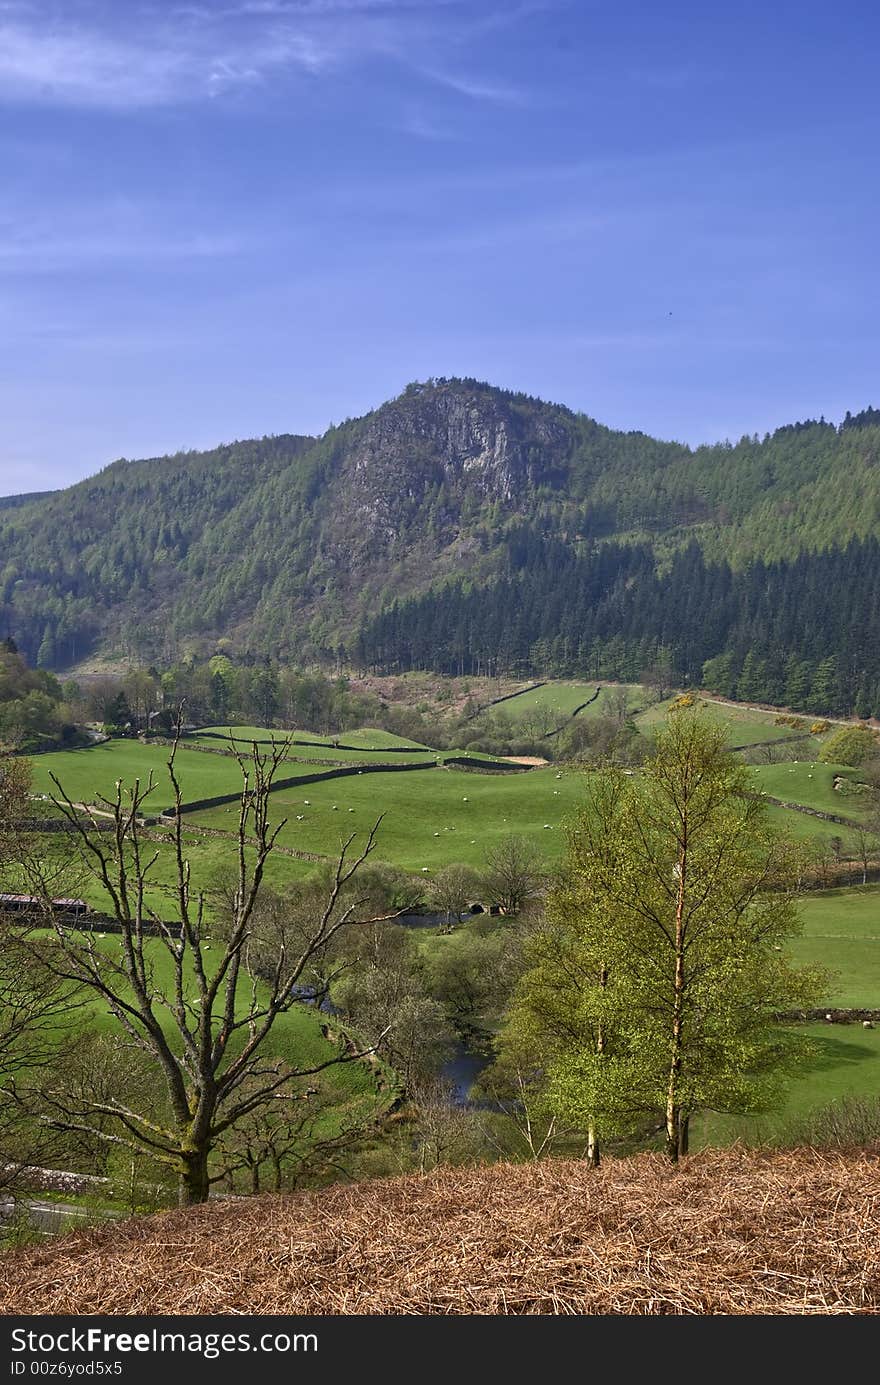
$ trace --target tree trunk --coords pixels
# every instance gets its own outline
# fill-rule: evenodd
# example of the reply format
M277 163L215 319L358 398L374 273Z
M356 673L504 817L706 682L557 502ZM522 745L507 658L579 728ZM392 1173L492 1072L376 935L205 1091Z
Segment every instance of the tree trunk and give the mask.
M666 1119L666 1139L665 1152L670 1161L674 1163L678 1161L679 1153L680 1127L680 1110L674 1103L674 1098L670 1095L667 1102Z
M671 1053L667 1089L666 1116L666 1153L671 1162L677 1162L680 1148L680 1129L682 1116L678 1100L682 1061L684 986L684 954L685 932L684 915L687 865L687 840L686 835L682 843L677 867L678 885L675 924L675 954Z
M588 1139L586 1153L586 1160L591 1167L598 1167L600 1163L600 1148L596 1130L595 1123L591 1120L588 1125Z
M689 1148L689 1116L680 1114L679 1119L678 1153L680 1157L687 1156Z
M207 1201L209 1196L208 1155L208 1147L201 1148L184 1152L181 1156L181 1166L179 1182L179 1205L183 1206L199 1204Z

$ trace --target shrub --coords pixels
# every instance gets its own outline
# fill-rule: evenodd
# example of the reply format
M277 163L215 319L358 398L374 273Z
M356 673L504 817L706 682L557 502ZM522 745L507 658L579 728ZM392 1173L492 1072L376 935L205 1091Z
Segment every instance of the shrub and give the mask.
M877 756L880 746L880 738L865 725L842 728L829 738L820 752L820 759L827 763L836 763L858 767Z

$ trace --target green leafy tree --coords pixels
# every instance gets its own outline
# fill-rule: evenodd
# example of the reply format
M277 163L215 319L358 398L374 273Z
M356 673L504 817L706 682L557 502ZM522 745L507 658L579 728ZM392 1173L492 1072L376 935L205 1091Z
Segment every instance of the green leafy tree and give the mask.
M818 995L819 977L788 962L783 947L798 928L794 894L797 867L792 848L769 828L761 801L749 796L746 768L725 751L724 731L696 711L674 713L639 777L609 769L592 780L587 804L571 825L565 878L548 899L548 924L535 943L534 961L517 990L512 1013L514 1026L537 1046L546 1037L546 1078L551 1099L561 1116L612 1134L662 1123L667 1154L672 1161L687 1151L689 1118L702 1109L745 1113L765 1109L778 1098L779 1079L803 1051L795 1035L779 1028L774 1018L780 1011L807 1004Z
M867 726L852 726L842 728L833 734L821 749L820 758L823 762L831 764L840 764L859 767L874 760L880 750L880 738Z

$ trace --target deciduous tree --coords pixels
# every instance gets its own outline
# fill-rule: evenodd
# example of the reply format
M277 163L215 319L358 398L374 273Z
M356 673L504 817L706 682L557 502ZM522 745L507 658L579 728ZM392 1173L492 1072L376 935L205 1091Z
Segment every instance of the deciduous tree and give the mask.
M166 1099L157 1113L154 1089L141 1101L85 1092L79 1105L55 1114L53 1123L64 1129L98 1133L100 1138L138 1152L145 1150L178 1175L181 1203L204 1202L214 1177L209 1163L219 1138L266 1106L273 1107L303 1079L365 1056L369 1049L343 1042L323 1060L300 1063L279 1058L273 1044L277 1022L297 1001L313 962L341 931L365 922L349 886L375 846L377 823L358 852L352 837L342 846L325 898L305 931L299 918L289 934L279 926L273 963L256 981L250 957L256 907L263 887L265 868L284 823L270 824L272 780L287 750L283 743L263 752L257 743L238 757L243 780L238 813L235 879L223 925L212 926L206 913L207 893L193 884L183 829L183 793L175 764L177 740L167 763L174 804L175 922L161 918L146 900L159 857L142 824L154 784L117 785L115 797L104 801L113 819L113 832L99 835L88 830L57 778L57 805L76 832L82 857L109 899L121 943L119 951L103 949L93 935L54 919L54 931L63 961L46 949L44 963L59 978L83 985L105 1006L130 1045L145 1059ZM171 983L163 986L152 962L152 948L161 949L170 965Z
M548 926L515 997L514 1014L529 1015L533 1033L547 1035L547 1083L559 1113L615 1132L662 1120L667 1154L674 1161L687 1150L689 1119L700 1109L746 1112L765 1108L778 1095L778 1079L800 1051L797 1038L777 1025L776 1013L812 1002L818 994L817 974L792 967L783 948L798 928L794 894L796 873L789 846L769 828L762 802L749 795L745 768L725 750L724 730L687 709L673 714L642 774L629 777L612 768L591 780L587 804L571 825L565 879L548 900Z

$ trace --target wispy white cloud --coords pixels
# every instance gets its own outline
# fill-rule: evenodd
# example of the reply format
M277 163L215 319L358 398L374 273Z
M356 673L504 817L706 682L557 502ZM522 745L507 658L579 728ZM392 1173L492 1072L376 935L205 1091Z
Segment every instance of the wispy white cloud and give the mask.
M0 24L0 96L6 100L47 104L107 106L112 107L157 104L169 99L184 78L186 64L183 56L167 49L138 45L93 31L74 29L53 32L36 25L7 22Z
M503 84L459 68L461 38L477 20L463 0L244 0L224 6L198 5L148 6L122 12L66 4L57 23L30 10L4 9L0 0L0 102L122 110L194 102L292 74L323 75L378 59L391 59L425 82L442 86L470 100L517 101L521 95Z
M260 82L274 70L297 69L313 74L334 61L337 46L312 33L285 28L261 29L243 39L214 32L197 23L171 33L163 22L140 32L115 33L81 25L52 28L46 25L0 18L0 102L121 109L149 107L205 99L224 89Z
M420 74L432 82L437 83L471 100L503 103L508 104L523 104L526 98L522 91L508 85L485 80L465 73L427 68L418 68Z

